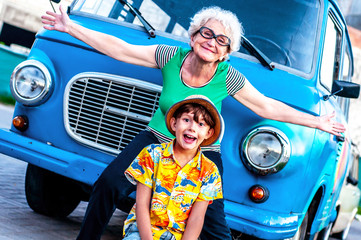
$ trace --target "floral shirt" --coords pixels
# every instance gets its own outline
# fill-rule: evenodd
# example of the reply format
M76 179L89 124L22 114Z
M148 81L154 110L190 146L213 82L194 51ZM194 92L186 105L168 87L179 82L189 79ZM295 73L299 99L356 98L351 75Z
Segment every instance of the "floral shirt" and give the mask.
M152 196L150 210L150 215L153 235L153 239L158 239L167 230L171 232L177 240L181 239L194 201L211 201L223 197L222 192L221 179L218 169L214 163L207 158L199 150L194 158L190 161L182 168L173 156L173 146L174 140L168 143L154 144L145 147L125 172L128 180L135 184L139 182L151 188L153 193ZM134 205L124 224L124 230L136 223L136 218L135 211L136 205Z

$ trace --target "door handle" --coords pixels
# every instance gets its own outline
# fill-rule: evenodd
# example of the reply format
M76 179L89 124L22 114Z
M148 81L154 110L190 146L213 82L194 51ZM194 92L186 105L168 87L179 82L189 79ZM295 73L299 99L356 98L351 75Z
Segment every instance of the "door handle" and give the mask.
M336 140L339 142L344 142L345 141L345 137L343 136L336 136Z

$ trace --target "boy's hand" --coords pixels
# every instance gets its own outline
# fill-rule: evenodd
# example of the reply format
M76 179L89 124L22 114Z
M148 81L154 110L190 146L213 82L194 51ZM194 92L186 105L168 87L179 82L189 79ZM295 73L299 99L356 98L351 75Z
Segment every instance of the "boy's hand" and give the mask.
M60 14L56 14L56 13L50 11L46 11L46 14L48 15L44 15L40 18L42 18L42 22L44 25L43 27L48 30L55 30L68 33L69 29L69 25L71 24L71 20L69 18L67 14L63 9L61 5L59 8L60 12Z
M193 206L187 222L186 228L184 234L182 238L182 240L197 240L200 234L203 227L205 214L208 207L209 203L208 201L196 201Z
M138 182L137 184L136 205L136 220L140 236L142 240L151 240L153 239L152 234L150 216L150 208L152 193L152 189L147 186L143 184Z

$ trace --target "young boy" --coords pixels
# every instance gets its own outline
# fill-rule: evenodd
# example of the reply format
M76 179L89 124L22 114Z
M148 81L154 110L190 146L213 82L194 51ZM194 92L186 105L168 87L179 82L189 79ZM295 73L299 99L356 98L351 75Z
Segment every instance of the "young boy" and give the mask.
M207 207L214 200L223 197L222 192L221 179L216 165L201 153L200 146L210 145L217 141L222 131L222 125L221 116L210 100L203 96L198 95L189 97L173 105L166 114L166 123L169 130L176 138L168 143L150 145L141 152L125 172L126 176L132 183L137 185L136 202L124 225L124 240L140 239L145 240L159 239L166 240L176 240L197 239L201 231Z

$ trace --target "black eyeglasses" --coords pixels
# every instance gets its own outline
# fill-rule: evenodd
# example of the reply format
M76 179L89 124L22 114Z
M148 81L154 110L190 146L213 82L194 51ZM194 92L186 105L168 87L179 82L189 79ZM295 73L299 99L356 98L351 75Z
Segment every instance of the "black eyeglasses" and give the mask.
M231 41L230 38L224 35L215 35L215 33L210 28L206 27L201 27L199 30L201 36L207 39L211 39L214 38L219 45L224 46L230 46Z

